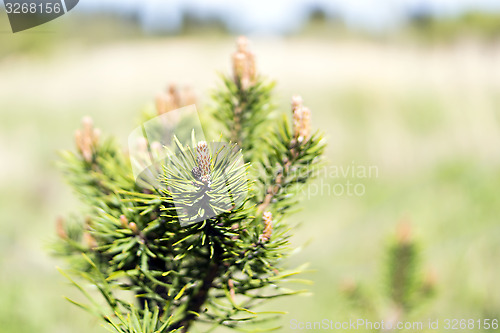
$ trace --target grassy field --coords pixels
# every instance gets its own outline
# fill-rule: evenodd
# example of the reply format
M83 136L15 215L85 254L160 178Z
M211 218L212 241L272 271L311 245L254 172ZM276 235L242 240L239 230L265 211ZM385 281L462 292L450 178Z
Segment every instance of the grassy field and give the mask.
M500 210L500 45L464 39L443 46L359 39L322 37L253 38L260 71L278 81L277 100L287 111L291 94L300 93L313 111L313 124L328 133L328 170L352 166L375 167L378 172L367 178L324 175L305 191L302 211L293 218L303 223L293 242L309 244L291 260L293 264L309 261L316 272L307 276L315 282L310 296L275 302L274 308L290 312L282 320L283 332L290 332L289 320L315 321L323 319L342 320L364 316L348 306L339 293L340 286L347 278L361 282L379 303L382 314L387 305L378 297L383 291L383 261L387 241L401 220L411 221L415 235L421 241L423 265L436 273L438 287L436 297L416 315L420 318L500 318L499 264ZM63 333L104 332L95 320L62 298L77 295L55 268L60 263L49 256L46 246L53 236L55 216L73 211L78 205L55 168L58 150L72 148L73 132L82 116L91 115L102 132L117 136L124 143L137 122L139 111L150 104L155 94L171 82L193 85L199 97L201 113L209 91L218 82L217 71L228 72L233 37L157 37L90 45L64 40L48 53L0 57L0 310L1 333ZM364 195L337 195L332 188L347 181L364 186Z

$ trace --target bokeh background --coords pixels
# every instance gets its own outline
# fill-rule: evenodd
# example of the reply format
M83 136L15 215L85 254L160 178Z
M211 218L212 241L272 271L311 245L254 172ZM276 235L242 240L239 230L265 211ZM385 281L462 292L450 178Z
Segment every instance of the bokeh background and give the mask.
M288 113L290 95L300 93L313 111L313 125L325 131L328 139L327 155L329 168L376 167L379 173L369 178L323 174L303 195L303 210L292 218L302 223L293 241L305 248L291 259L292 265L310 261L311 295L274 302L272 308L289 312L281 321L281 332L290 332L289 320L309 321L357 319L366 315L342 297L342 289L358 282L378 306L383 320L388 311L384 278L387 245L401 220L412 224L412 235L419 241L423 274L430 274L436 285L436 295L419 309L413 318L465 319L500 318L500 189L500 2L492 1L385 0L381 1L175 1L171 2L82 0L74 10L57 20L25 32L11 34L5 10L0 8L0 333L105 332L99 322L62 298L79 296L55 268L62 263L49 255L48 245L54 236L55 217L76 211L80 207L55 167L59 149L73 149L73 134L84 115L90 115L106 135L115 135L125 145L128 133L136 126L141 109L151 106L155 95L170 83L192 86L197 94L201 113L219 79L218 72L228 73L236 35L248 34L257 57L259 72L277 80L276 101ZM349 182L364 186L363 196L333 193L333 185Z

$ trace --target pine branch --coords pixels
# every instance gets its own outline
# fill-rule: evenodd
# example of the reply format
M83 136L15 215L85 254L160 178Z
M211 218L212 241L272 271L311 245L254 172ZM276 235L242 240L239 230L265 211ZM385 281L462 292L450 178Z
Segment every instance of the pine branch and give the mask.
M277 313L259 313L253 310L267 300L301 293L283 288L290 276L303 272L303 267L289 272L282 264L292 250L289 243L291 231L282 215L297 202L292 191L312 177L312 171L325 147L319 134L310 135L309 111L297 104L293 110L293 127L284 119L272 133L266 122L273 107L271 101L272 83L268 83L256 74L253 54L247 50L246 39L239 39L237 52L233 56L233 78L224 78L224 85L215 95L215 121L224 128L223 137L232 143L196 142L196 132L189 130L191 137L185 143L175 135L170 138L171 124L158 122L148 137L161 138L151 142L142 137L140 144L151 163L136 180L128 157L112 140L102 140L89 119L84 119L83 128L76 135L77 153L63 152L61 165L69 183L79 195L86 209L72 218L60 219L57 225L58 240L54 246L55 252L67 260L73 283L88 298L89 304L74 303L105 321L111 330L121 333L186 332L198 321L205 321L217 326L241 329L246 322L263 322L274 317ZM156 100L158 114L162 115L188 100L172 88ZM82 279L96 287L103 300L97 301L79 284L78 279ZM269 131L267 143L262 144L260 137ZM181 117L178 123L190 123ZM138 300L130 305L130 297ZM234 146L240 144L241 151Z
M223 250L219 244L214 242L214 248L213 255L207 268L207 272L198 290L192 295L187 304L186 316L176 324L172 325L171 330L182 328L182 332L187 332L193 322L199 315L201 309L207 299L215 279L219 276L219 271L221 267L221 262ZM207 223L207 233L212 233L214 232Z
M282 213L297 203L292 200L297 185L306 183L314 175L313 173L320 161L318 157L324 152L324 144L322 140L322 136L318 133L310 136L308 128L309 125L299 120L294 126L293 132L291 129L286 118L284 118L278 128L270 138L267 144L270 150L275 151L264 163L265 169L260 173L264 175L261 179L261 185L265 186L265 195L258 203L258 212L261 213L268 209L271 204L275 202L278 206L276 209ZM294 115L298 108L302 108L301 104L294 107Z

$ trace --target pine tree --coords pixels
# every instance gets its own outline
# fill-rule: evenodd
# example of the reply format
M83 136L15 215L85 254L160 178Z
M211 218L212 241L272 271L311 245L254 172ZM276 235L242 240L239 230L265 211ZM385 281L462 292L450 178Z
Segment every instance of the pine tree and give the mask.
M301 293L284 287L303 269L288 269L285 260L292 250L289 241L292 229L285 219L298 202L297 189L310 179L324 149L321 133L311 133L310 112L299 97L293 97L291 122L286 114L276 121L269 121L275 108L271 99L274 83L257 74L254 55L249 51L246 38L240 36L234 56L232 75L223 77L222 84L213 94L211 119L205 127L221 129L218 141L197 140L201 133L190 132L189 140L177 133L169 139L171 146L152 140L142 142L142 153L151 156L161 156L147 172L156 178L142 182L133 173L129 155L117 145L115 140L102 138L99 130L94 129L91 118L84 118L82 129L76 132L77 153L66 151L62 153L61 167L67 180L77 193L85 208L73 216L57 220L58 239L54 246L56 254L67 259L67 268L60 271L88 298L87 302L72 302L103 319L112 332L192 332L195 323L206 323L198 327L209 330L221 326L239 329L246 327L271 327L265 321L275 318L280 313L260 312L254 309L270 299ZM175 87L171 86L168 92L156 98L158 116L191 102L192 94L181 98ZM157 132L164 136L166 129L158 122ZM97 299L90 289L97 289L102 299ZM144 115L146 121L153 115Z

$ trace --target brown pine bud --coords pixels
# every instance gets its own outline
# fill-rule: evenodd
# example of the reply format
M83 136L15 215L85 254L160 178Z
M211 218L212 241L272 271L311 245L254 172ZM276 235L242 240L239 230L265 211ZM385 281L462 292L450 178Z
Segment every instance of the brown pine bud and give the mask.
M200 180L204 183L207 183L211 181L211 179L210 175L203 175Z
M88 232L85 232L83 235L85 242L88 247L92 249L96 247L97 247L97 242L93 236Z
M82 124L84 132L84 135L88 137L92 135L93 131L93 121L91 117L87 116L85 116L82 120Z
M205 141L199 141L197 147L196 155L198 166L201 172L202 178L208 179L210 177L211 169L211 164L209 151L207 142Z
M129 226L129 222L125 215L121 215L120 218L121 224L124 229L128 228Z
M255 83L256 76L257 76L256 72L255 57L253 53L249 51L248 46L248 41L246 37L240 36L237 40L237 50L232 57L233 69L234 81L238 84L244 89L248 88Z
M402 221L398 226L396 233L396 238L398 243L402 245L405 245L411 243L412 237L412 229L411 224L407 221Z
M292 103L293 129L294 137L300 142L304 141L310 136L311 128L311 112L309 108L303 106L303 102L301 97L297 95L292 97Z
M193 90L190 86L185 86L181 94L181 100L182 106L186 106L196 104L197 101L196 96Z
M156 96L155 100L156 108L157 113L160 115L164 114L174 109L173 104L173 102L171 96L165 93L161 93Z
M134 234L139 234L139 231L137 226L136 223L132 222L130 222L128 226L129 226L130 230L131 229Z
M230 296L232 301L235 302L236 292L235 294L234 284L232 280L233 279L228 279L228 284Z
M100 136L100 130L93 128L93 120L89 117L84 117L82 120L82 124L83 130L75 130L75 142L78 150L86 162L92 162L97 147Z
M237 52L233 54L233 72L235 81L240 81L248 76L247 73L247 66L246 57L245 53L239 52Z
M261 243L265 243L269 241L271 237L273 228L273 217L271 212L267 211L263 213L264 229L263 233L259 236L259 242Z
M254 84L257 76L257 71L256 67L255 58L254 54L250 52L247 53L248 69L248 73L251 83Z
M189 86L184 87L180 92L179 88L174 84L170 84L166 92L163 92L157 95L155 99L156 110L159 115L165 114L166 113L188 105L196 104L196 97L191 87Z
M311 112L309 108L303 106L302 111L302 120L299 133L299 137L306 139L309 137L310 133L310 128Z
M93 130L93 134L92 143L94 147L97 146L98 143L101 136L101 130L97 128Z
M67 233L65 229L65 222L63 218L59 216L56 220L56 232L58 236L62 239L67 239L68 237Z
M171 98L173 105L172 103L173 110L177 109L181 106L180 103L180 98L178 90L176 85L174 84L170 84L168 89L168 93Z
M293 109L293 132L295 137L298 138L300 135L301 130L302 126L302 113L303 107L301 106Z
M293 96L292 97L292 111L299 107L302 107L303 103L303 100L301 96L299 95L295 95Z
M246 53L248 50L248 40L246 36L239 36L236 41L237 47L237 51L242 53Z
M195 179L197 180L201 180L202 175L201 170L199 167L195 166L192 170L192 174Z

